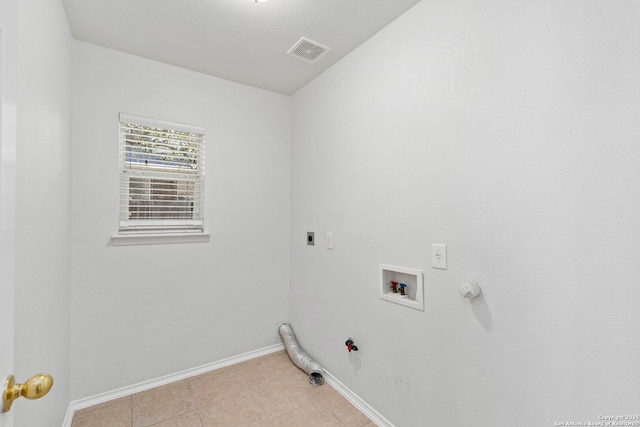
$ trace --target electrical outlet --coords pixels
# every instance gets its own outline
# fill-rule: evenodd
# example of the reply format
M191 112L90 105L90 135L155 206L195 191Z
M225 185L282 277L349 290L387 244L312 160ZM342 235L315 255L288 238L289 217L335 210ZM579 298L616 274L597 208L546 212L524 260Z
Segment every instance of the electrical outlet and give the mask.
M442 269L447 269L447 261L446 244L432 244L432 264L433 268Z
M307 232L307 245L314 246L315 244L314 232Z

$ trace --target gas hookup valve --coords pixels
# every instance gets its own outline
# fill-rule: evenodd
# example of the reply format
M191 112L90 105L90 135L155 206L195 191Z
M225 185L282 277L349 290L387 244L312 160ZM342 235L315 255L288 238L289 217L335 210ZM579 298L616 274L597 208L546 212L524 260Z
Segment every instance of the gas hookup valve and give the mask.
M351 338L348 338L345 344L349 352L354 351L358 351L358 347L356 346Z

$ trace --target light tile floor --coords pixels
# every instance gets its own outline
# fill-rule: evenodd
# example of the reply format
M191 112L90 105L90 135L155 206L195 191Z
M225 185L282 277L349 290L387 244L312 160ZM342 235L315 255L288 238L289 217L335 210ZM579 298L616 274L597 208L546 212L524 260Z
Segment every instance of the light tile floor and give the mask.
M272 354L189 378L184 380L77 411L73 417L72 427L187 427L296 426L310 427L319 426L361 426L372 427L376 426L329 385L316 386L309 384L308 376L291 362L284 350Z

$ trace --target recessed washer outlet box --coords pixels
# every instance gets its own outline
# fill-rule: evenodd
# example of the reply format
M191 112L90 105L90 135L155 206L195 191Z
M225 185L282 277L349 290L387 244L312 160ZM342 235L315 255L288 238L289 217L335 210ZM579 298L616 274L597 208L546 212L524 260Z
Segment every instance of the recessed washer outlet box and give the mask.
M315 245L315 241L314 232L307 232L307 245L313 246Z
M379 264L380 280L379 287L380 291L380 299L384 300L418 310L424 311L423 273L421 270L384 264Z

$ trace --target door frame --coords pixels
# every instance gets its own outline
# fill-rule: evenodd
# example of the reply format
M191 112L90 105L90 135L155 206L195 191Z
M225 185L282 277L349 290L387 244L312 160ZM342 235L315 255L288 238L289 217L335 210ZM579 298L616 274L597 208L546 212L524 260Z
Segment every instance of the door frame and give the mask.
M15 201L16 175L17 97L17 47L18 7L17 0L1 0L0 5L0 324L2 328L0 351L0 386L4 387L5 378L14 372L15 312ZM14 427L13 415L11 411L0 415L0 427Z

